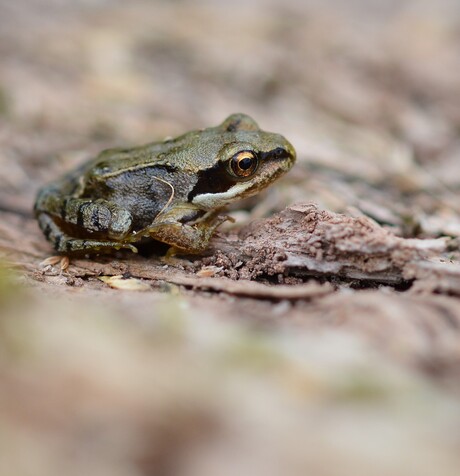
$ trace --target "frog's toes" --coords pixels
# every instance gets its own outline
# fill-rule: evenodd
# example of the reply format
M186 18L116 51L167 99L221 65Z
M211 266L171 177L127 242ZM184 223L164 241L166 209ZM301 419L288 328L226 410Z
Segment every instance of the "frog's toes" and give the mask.
M60 265L61 271L66 271L68 268L70 264L70 258L67 256L62 256L62 258L60 262Z
M233 217L229 215L219 215L219 217L215 220L220 224L221 224L227 221L231 223L235 223L236 221L237 220Z
M166 265L175 267L180 265L184 263L182 259L177 257L179 255L188 253L174 246L171 246L163 257L160 257L160 261Z
M46 268L49 267L53 267L59 264L60 270L65 272L68 268L70 264L70 258L67 256L58 255L54 255L47 258L46 259L39 263L40 267Z

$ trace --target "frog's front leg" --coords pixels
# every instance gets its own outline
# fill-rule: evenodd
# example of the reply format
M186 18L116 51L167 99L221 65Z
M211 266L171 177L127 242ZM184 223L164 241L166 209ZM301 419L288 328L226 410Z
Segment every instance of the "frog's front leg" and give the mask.
M167 214L160 220L152 224L148 229L150 237L157 240L189 253L199 253L206 249L213 234L218 226L230 218L219 214L219 210L207 212L203 217L191 224L185 224L178 221L179 217L174 214Z

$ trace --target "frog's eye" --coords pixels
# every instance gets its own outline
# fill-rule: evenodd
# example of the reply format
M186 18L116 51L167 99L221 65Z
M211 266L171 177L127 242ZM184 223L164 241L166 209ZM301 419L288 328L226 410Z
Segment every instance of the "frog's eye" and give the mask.
M236 154L230 159L230 164L231 172L237 177L241 178L245 178L249 177L254 174L258 166L258 160L254 152L250 151L241 151Z

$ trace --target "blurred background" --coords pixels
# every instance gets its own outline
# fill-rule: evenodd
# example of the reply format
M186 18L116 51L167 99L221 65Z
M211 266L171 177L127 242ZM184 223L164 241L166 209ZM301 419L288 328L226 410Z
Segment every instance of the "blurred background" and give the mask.
M171 0L0 0L0 209L30 216L36 191L41 185L107 147L136 145L219 123L233 111L253 115L263 129L283 133L298 150L298 165L275 187L248 203L238 223L275 212L296 201L314 201L326 209L371 217L400 236L428 238L448 235L452 240L450 259L457 259L460 233L460 3L456 0ZM4 275L0 280L0 471L4 475L231 475L235 474L396 475L457 475L460 471L459 341L448 335L440 340L431 318L436 307L448 322L457 322L459 301L426 301L382 291L388 298L384 321L377 325L355 319L360 310L372 314L379 300L366 292L331 297L309 307L282 302L274 304L222 298L219 310L209 296L184 295L175 291L142 297L79 287L41 286L38 274L30 296L23 297L24 276L16 287ZM262 330L252 324L268 313L276 323ZM24 241L40 236L34 225L24 231ZM409 320L401 324L392 318L399 312ZM445 376L438 370L448 361Z
M8 202L16 194L24 207L29 209L36 187L107 146L139 144L219 123L231 112L244 112L253 116L263 128L285 134L296 147L300 157L296 180L287 178L280 190L288 196L272 198L270 208L300 199L311 200L333 210L355 207L407 235L416 232L434 235L447 231L456 236L460 233L458 215L460 101L459 2L448 0L246 1L157 1L23 0L15 2L0 1L0 114L1 128L0 187ZM347 177L335 180L334 170ZM24 199L25 189L31 194Z

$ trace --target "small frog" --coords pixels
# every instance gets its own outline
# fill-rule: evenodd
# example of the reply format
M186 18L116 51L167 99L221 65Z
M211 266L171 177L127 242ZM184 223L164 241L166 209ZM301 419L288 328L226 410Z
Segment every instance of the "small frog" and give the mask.
M153 239L188 253L200 253L206 248L213 233L228 217L221 214L223 207L235 201L258 193L291 168L296 156L293 146L281 135L262 131L251 117L243 114L232 114L219 126L187 133L176 138L127 149L110 149L102 152L94 159L40 190L35 205L35 213L42 231L58 252L64 254L78 254L104 253L125 248L137 252L133 243Z

